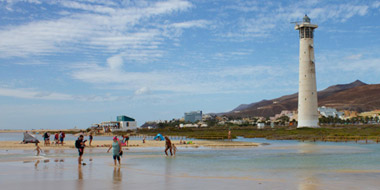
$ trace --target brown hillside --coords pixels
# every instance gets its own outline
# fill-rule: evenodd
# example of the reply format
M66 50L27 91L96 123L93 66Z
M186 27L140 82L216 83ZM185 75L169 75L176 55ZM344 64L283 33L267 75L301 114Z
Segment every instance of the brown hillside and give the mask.
M376 109L380 109L380 84L372 85L368 85L358 80L352 83L332 86L318 92L318 98L319 106L324 106L337 108L339 110L352 110L362 112ZM266 117L273 116L279 113L283 110L297 110L298 102L298 93L284 96L271 100L264 100L256 103L248 104L244 104L239 106L232 111L224 114L235 117L242 117L261 116Z
M380 109L380 84L373 85L369 85L361 86L333 94L323 99L319 100L319 104L328 107L332 107L336 108L340 110L345 110L343 109L351 110L360 111L358 112Z

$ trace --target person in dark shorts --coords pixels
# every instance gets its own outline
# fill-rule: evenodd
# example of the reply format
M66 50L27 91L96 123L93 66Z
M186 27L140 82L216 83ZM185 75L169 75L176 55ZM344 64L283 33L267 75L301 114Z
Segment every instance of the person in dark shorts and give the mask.
M91 148L91 142L92 144L93 137L92 133L90 133L89 136L89 145Z
M81 165L82 157L84 153L85 144L86 140L84 142L83 140L84 136L82 135L80 135L76 141L75 144L75 146L78 150L79 155L78 160L78 164ZM85 163L82 164L85 165Z
M112 147L113 150L113 154L114 164L116 167L116 160L118 161L119 167L120 165L120 157L122 154L122 150L121 146L122 147L121 143L118 139L116 135L114 138L113 136L113 142L112 144L107 151L107 153L109 152Z
M64 132L60 131L60 142L63 147L64 142L65 134Z
M50 142L49 143L50 139L50 134L47 132L46 131L43 135L44 140L44 144L45 146L49 146Z
M167 136L163 137L165 138L165 147L166 145L165 152L166 156L168 156L167 150L171 150L170 151L171 156L173 156L172 149L172 144L170 140Z

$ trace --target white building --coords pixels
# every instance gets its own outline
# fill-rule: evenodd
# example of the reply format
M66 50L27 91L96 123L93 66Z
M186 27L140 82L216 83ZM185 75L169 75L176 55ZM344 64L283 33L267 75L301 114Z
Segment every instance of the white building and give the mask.
M117 121L108 121L102 122L99 124L92 124L95 126L101 127L104 131L105 132L125 131L130 130L136 130L137 128L137 124L134 118L129 117L124 115L120 116L117 116Z
M194 123L198 121L202 121L202 111L191 111L193 112L188 112L184 113L184 118L185 122L190 122Z
M260 129L264 129L265 125L265 123L257 123L257 128Z
M342 112L337 111L335 108L331 108L323 106L321 107L319 107L318 110L320 114L321 115L325 117L330 117L330 116L335 118L336 117L341 118L339 119L344 119L344 113Z
M178 127L183 128L195 128L200 127L196 124L180 124L180 126Z

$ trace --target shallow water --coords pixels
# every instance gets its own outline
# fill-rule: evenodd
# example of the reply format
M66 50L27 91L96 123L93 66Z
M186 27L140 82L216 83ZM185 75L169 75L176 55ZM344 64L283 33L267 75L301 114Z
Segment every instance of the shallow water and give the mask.
M86 149L84 160L88 165L77 168L77 150L54 150L46 151L44 157L35 157L33 150L24 150L0 151L0 183L9 189L19 189L27 187L34 189L123 189L127 188L148 189L282 189L378 189L380 173L380 144L333 143L329 142L304 143L296 141L273 141L262 139L249 139L239 138L238 141L250 141L271 144L253 148L179 148L176 157L167 157L163 155L163 148L129 148L123 157L121 167L114 168L111 155L106 153L104 149Z

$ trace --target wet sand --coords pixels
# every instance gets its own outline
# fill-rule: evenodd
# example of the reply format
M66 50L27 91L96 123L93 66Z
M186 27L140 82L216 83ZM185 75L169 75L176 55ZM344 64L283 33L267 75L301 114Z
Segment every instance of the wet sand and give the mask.
M286 170L276 169L259 169L247 172L242 168L235 171L234 166L229 170L221 170L223 166L215 167L211 165L199 163L199 161L210 162L201 155L203 153L193 149L181 150L181 154L175 157L167 157L153 148L151 155L145 155L138 152L129 152L123 157L121 166L114 166L111 155L99 155L100 150L90 149L85 152L84 161L87 165L78 167L74 150L54 150L60 152L59 156L49 157L36 157L32 160L13 162L0 162L0 179L1 189L12 190L20 189L37 190L45 189L66 190L72 189L81 190L112 189L140 189L144 190L159 189L171 190L178 189L215 189L219 190L228 189L295 189L306 190L329 189L377 189L380 184L377 179L380 175L379 170L348 170L308 169L294 168ZM211 149L201 151L216 151ZM193 161L189 163L183 160Z
M107 154L104 147L85 149L84 162L88 165L77 167L77 151L69 145L58 148L53 147L47 148L41 146L45 151L43 156L35 157L34 147L14 149L10 150L0 149L0 179L1 189L22 189L35 190L48 189L63 190L76 189L80 190L109 189L166 189L192 189L240 189L298 189L302 190L333 189L379 189L380 166L375 159L380 149L375 145L363 146L352 144L310 143L278 144L263 146L246 146L240 142L241 146L223 146L226 142L222 142L215 147L215 141L193 141L196 145L177 146L179 150L176 156L170 157L164 156L163 151L164 142L146 141L150 145L129 147L122 158L122 166L114 167L111 153ZM111 141L95 141L100 145ZM139 142L130 141L132 145Z

